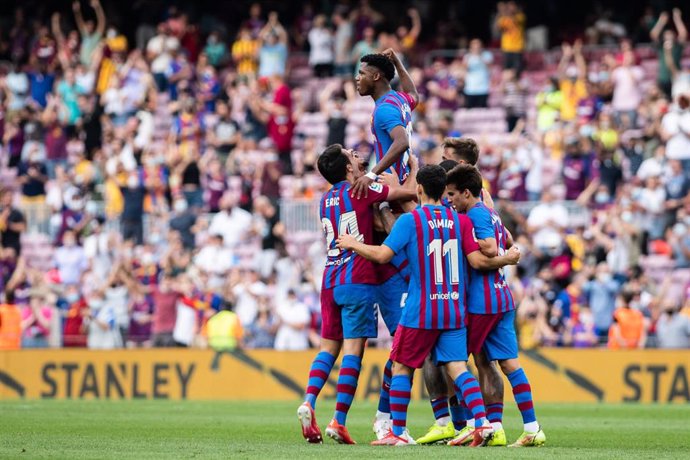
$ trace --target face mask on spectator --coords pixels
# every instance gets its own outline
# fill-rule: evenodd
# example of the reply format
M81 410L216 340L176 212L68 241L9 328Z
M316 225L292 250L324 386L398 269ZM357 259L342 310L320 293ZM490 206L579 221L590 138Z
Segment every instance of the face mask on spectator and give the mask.
M74 293L70 293L65 296L65 299L68 304L72 304L77 302L79 299L80 298L79 293L73 292Z
M129 188L136 188L138 185L138 179L135 177L133 176L129 178L127 183Z
M612 279L612 275L609 273L601 273L597 275L597 280L603 283L610 281Z
M598 192L595 196L595 202L598 204L604 204L609 202L610 201L610 197L608 193L604 192Z
M621 215L621 220L622 218L623 222L629 223L631 222L633 217L631 212L627 211L624 211Z

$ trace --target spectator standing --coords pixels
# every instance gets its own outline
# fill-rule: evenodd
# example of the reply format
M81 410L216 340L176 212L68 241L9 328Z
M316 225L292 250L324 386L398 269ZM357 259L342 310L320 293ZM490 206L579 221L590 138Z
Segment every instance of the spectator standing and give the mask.
M672 94L672 79L671 70L667 62L664 49L666 43L670 48L670 54L675 68L679 70L682 55L688 36L688 32L683 22L681 10L675 7L672 12L672 16L676 31L667 27L669 20L669 16L668 12L662 12L659 17L658 20L650 32L650 36L652 40L656 45L659 62L657 80L660 88L666 96L670 98Z
M241 325L237 316L232 310L231 304L225 303L221 311L212 316L207 323L207 333L208 343L211 348L216 351L232 351L238 348L242 348L242 341L244 333Z
M604 261L597 265L595 275L584 285L583 290L588 303L594 317L594 325L596 333L602 343L608 341L609 335L609 330L613 321L613 315L616 305L616 297L619 287L618 283L613 279L608 266Z
M647 340L646 323L645 319L642 313L630 305L637 294L625 286L620 296L621 306L614 311L613 318L613 324L609 331L608 349L633 349L644 348Z
M294 129L292 101L290 89L281 74L274 74L270 79L270 86L273 93L273 98L272 102L262 102L262 109L268 114L267 127L267 131L278 153L282 168L282 173L288 175L292 175L293 169L291 156L292 150L292 140Z
M106 303L103 291L95 291L88 300L90 314L87 324L88 329L87 342L88 349L110 349L121 348L123 343L119 328L116 321L116 314L112 307Z
M11 248L18 258L22 251L21 242L21 235L26 229L26 221L23 214L19 210L12 207L12 199L13 195L12 190L3 190L0 194L0 238L3 248Z
M525 45L525 29L526 17L514 1L497 3L498 13L496 17L496 26L501 34L501 49L503 53L504 63L504 68L514 69L519 78L523 66L522 59L522 55Z
M151 326L152 340L153 347L170 347L175 345L173 337L173 331L176 319L176 307L179 295L174 289L176 278L170 273L164 272L158 285L153 291L152 296L153 309Z
M210 223L208 230L209 234L216 234L222 236L222 240L225 246L230 248L234 248L241 242L245 240L247 233L251 229L252 218L251 214L237 206L237 201L232 195L230 191L223 196L220 203L221 211L214 215Z
M690 348L690 317L682 313L682 304L676 300L665 300L662 306L662 312L656 323L656 335L659 348L668 349L686 349Z
M326 22L327 20L325 15L317 15L314 19L313 26L308 35L308 40L310 48L309 57L309 63L312 67L315 76L319 78L325 78L333 75L334 67L334 39L332 31L328 28Z
M636 65L634 51L625 51L623 55L622 65L613 70L611 77L614 85L612 105L618 126L621 126L624 115L630 122L631 125L623 128L635 128L637 124L637 110L642 101L642 95L641 85L644 75L642 68Z
M238 75L245 76L255 75L257 71L258 65L257 59L259 50L259 41L253 37L250 29L244 27L239 30L237 38L232 45L231 52L233 60L235 64Z
M577 108L581 100L587 98L587 88L586 84L587 72L587 65L582 52L582 42L577 40L572 47L565 42L562 47L562 57L558 67L558 72L559 84L562 101L560 105L560 117L562 121L566 122L575 121L577 114ZM574 66L570 63L574 60Z
M348 78L352 75L352 64L351 53L353 41L353 29L352 24L343 12L336 10L332 17L332 21L335 28L334 43L334 72L336 76Z
M219 31L212 31L208 36L206 44L204 48L204 52L208 58L208 63L216 68L225 63L228 56L228 50L226 44L221 39Z
M72 5L78 30L81 35L81 43L79 53L79 61L87 68L91 66L94 57L94 53L101 41L105 30L106 22L105 14L99 0L91 0L90 5L95 10L96 18L96 23L92 20L85 21L82 15L81 9L79 1L74 1Z
M506 119L508 131L513 132L519 120L525 118L527 113L527 99L528 89L524 83L516 78L516 74L514 69L505 69L502 74L501 91L503 95L503 106L506 112Z
M144 199L146 194L146 190L140 180L139 175L135 170L129 174L126 185L120 188L124 201L124 205L121 217L121 226L122 236L124 240L132 240L137 245L143 244L144 239L143 228L144 206Z
M463 58L463 66L465 70L464 95L465 95L465 107L470 108L487 107L490 87L490 66L493 61L493 55L488 51L483 49L482 41L476 38L470 41L469 50Z
M559 203L555 202L552 192L545 188L542 195L542 201L530 211L527 221L528 231L533 237L533 244L542 250L546 250L560 247L562 240L561 230L568 224L568 214L566 209Z
M82 274L88 267L88 260L83 248L77 244L76 235L71 229L64 232L62 239L62 246L55 251L54 262L59 274L61 283L66 285L79 284Z
M284 76L286 73L288 51L287 46L288 37L284 27L278 22L278 14L275 12L271 12L267 23L262 29L259 35L259 77L271 77L275 75Z
M147 44L146 51L147 57L152 66L150 68L159 93L167 90L168 81L167 74L173 59L173 54L179 50L180 46L179 40L174 36L170 34L169 28L166 23L160 23L157 28L157 33Z
M22 338L22 312L15 303L14 294L11 290L6 290L4 296L4 301L0 306L0 350L17 350L21 348Z
M376 52L378 48L378 45L375 38L375 29L371 26L367 26L363 31L363 38L354 45L351 54L351 62L355 62L354 75L356 76L359 70L360 63L360 59L367 54L372 54Z
M47 303L47 298L43 292L33 292L29 300L29 304L24 306L22 310L22 348L46 348L49 346L48 341L50 335L53 310Z
M299 351L307 349L309 345L308 338L308 327L311 320L311 316L308 307L297 298L295 291L291 289L287 294L287 299L279 303L276 312L276 316L280 323L275 338L275 349L281 351Z

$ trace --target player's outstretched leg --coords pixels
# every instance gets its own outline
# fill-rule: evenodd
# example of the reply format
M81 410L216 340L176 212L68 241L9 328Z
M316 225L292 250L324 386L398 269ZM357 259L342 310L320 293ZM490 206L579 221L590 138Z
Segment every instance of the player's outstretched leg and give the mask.
M350 354L345 354L343 358L338 380L337 387L336 408L333 420L329 424L326 430L326 434L340 444L355 444L355 441L351 438L345 425L346 423L347 415L355 395L358 383L359 374L361 369L361 356Z
M475 427L471 447L475 447L484 446L490 439L493 432L493 428L486 418L486 411L478 382L470 372L466 370L455 379L455 388L457 393L461 394L468 407L471 411L475 422ZM459 445L453 440L452 445Z
M501 366L509 381L512 387L514 397L523 418L524 430L522 434L515 443L511 444L510 447L517 447L540 446L545 443L546 438L536 418L530 384L524 371L519 365L516 360L508 360L501 362Z
M305 399L302 405L299 406L297 413L302 430L303 437L310 443L322 443L322 435L315 416L315 410L317 398L324 385L327 380L334 363L339 350L339 343L325 339L322 339L324 343L321 351L317 354L312 363L309 374L309 378L305 394Z
M425 385L430 396L430 402L434 415L435 422L429 429L426 434L415 441L419 444L429 444L441 442L452 439L455 434L455 429L452 425L448 406L448 393L445 372L440 368L434 365L431 359L428 356L422 367Z
M392 375L392 361L389 359L385 365L380 393L378 407L373 426L373 430L379 440L387 435L391 428L390 397L390 390Z

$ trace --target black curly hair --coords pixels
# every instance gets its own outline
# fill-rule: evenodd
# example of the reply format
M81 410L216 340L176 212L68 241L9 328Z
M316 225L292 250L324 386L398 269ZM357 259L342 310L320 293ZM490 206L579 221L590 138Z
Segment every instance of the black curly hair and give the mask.
M368 65L375 67L381 71L385 79L390 82L395 76L395 67L392 61L383 54L370 54L363 56L359 61Z

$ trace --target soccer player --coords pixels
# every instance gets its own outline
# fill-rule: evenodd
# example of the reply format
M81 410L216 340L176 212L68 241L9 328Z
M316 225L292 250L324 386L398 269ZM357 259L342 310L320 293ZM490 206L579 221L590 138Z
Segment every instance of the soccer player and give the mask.
M509 287L502 269L494 270L478 270L472 269L470 275L470 283L468 295L468 349L475 357L484 351L489 362L496 360L512 386L514 397L523 418L524 432L511 447L534 446L543 445L546 439L545 435L537 421L534 409L530 384L518 360L518 345L515 327L515 304ZM456 210L466 214L473 224L478 243L484 253L491 252L498 257L504 254L512 245L512 237L503 225L498 214L481 202L482 179L480 173L473 165L459 165L448 173L447 188L449 198ZM491 423L494 429L494 437L499 445L506 445L505 432L500 421ZM450 444L463 444L460 438ZM503 408L501 403L500 410L501 414Z
M363 56L356 80L356 88L361 96L370 96L376 103L372 118L372 132L375 138L375 155L376 163L370 172L358 178L352 189L353 194L358 197L367 193L367 189L381 173L388 171L396 175L402 184L409 174L410 138L412 130L412 112L418 103L419 97L413 81L398 57L391 48L380 54L371 54ZM397 71L402 91L398 92L391 89L390 83Z
M470 442L472 438L473 422L471 415L463 403L454 395L449 398L451 385L447 383L442 371L427 358L423 368L423 374L425 383L434 415L435 422L429 429L425 435L417 439L417 443L427 444L445 441L454 437ZM489 419L492 423L501 422L504 390L502 377L496 366L481 353L474 356L475 364L478 370L480 385L487 407ZM463 138L447 137L442 144L442 161L440 165L448 172L459 164L465 164L476 165L479 157L479 148L476 142L470 138ZM487 207L493 208L493 200L487 190L483 189L481 195ZM490 446L501 445L499 436L495 436L488 442ZM445 195L442 200L444 205L451 206Z
M377 270L371 262L350 251L337 248L335 241L340 235L347 234L360 241L371 243L373 236L373 204L390 200L408 200L416 196L414 192L398 185L389 186L376 183L370 184L368 194L359 199L350 195L351 184L364 172L364 164L355 151L345 149L339 144L332 144L320 156L317 163L320 173L333 187L323 195L320 205L320 215L327 245L327 259L321 291L322 325L321 349L312 363L304 402L297 410L304 438L311 443L322 443L322 436L314 414L316 399L324 384L342 347L344 353L337 386L337 401L335 414L326 431L327 435L340 443L354 444L345 426L347 414L356 390L363 352L366 339L377 335L377 320L374 304Z
M407 408L410 400L411 378L414 369L421 368L426 357L432 352L436 365L443 365L472 412L477 424L474 434L473 446L484 445L493 431L486 417L484 405L477 381L467 370L466 330L464 326L467 282L466 261L473 267L479 269L496 269L519 260L519 251L511 249L509 253L491 259L481 254L473 235L472 225L469 219L441 205L440 200L445 190L446 173L439 165L422 167L417 174L417 194L420 207L398 219L388 237L381 246L368 245L348 235L341 235L338 241L338 248L352 250L364 257L380 264L389 262L395 254L404 253L408 260L411 274L405 306L395 335L390 357L393 362L390 393L393 422L392 430L383 439L375 441L371 445L408 445L416 443L406 431Z

